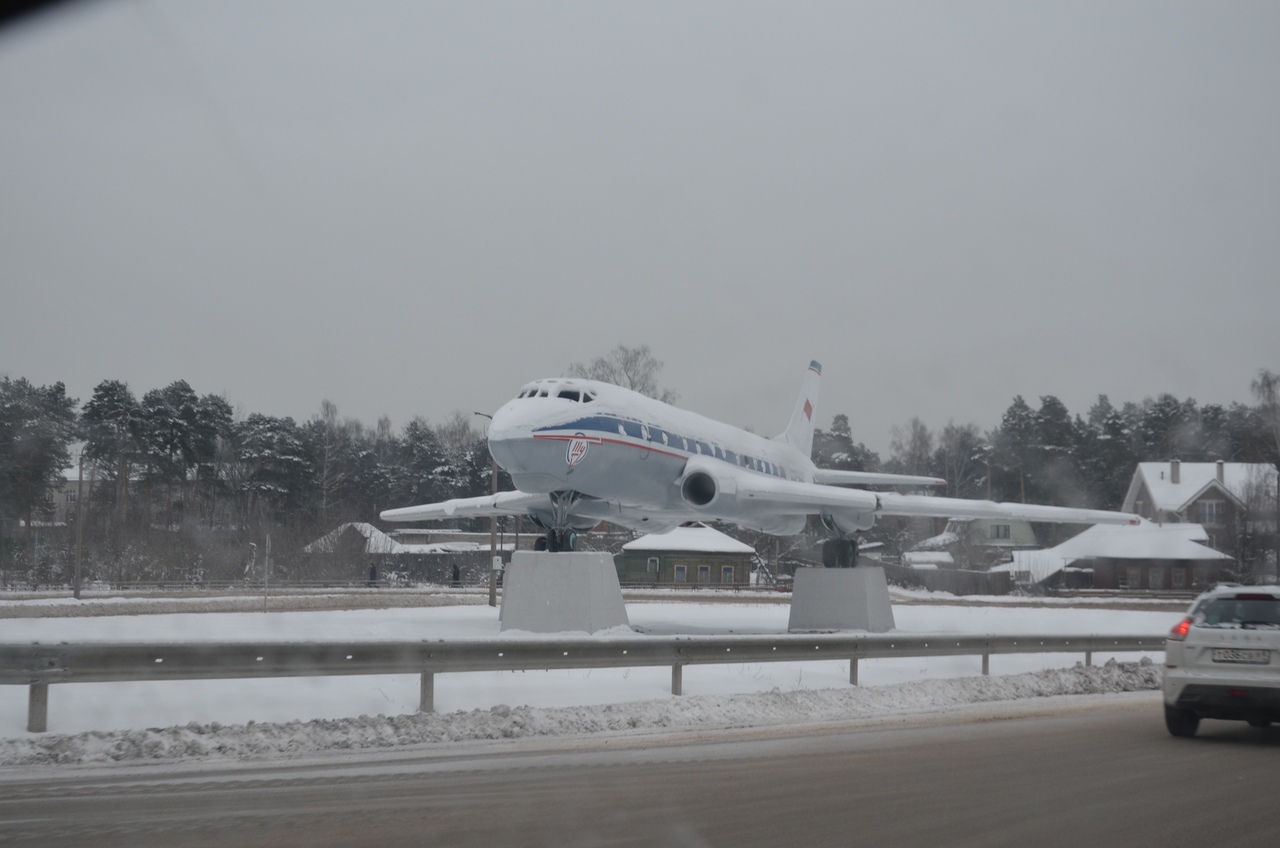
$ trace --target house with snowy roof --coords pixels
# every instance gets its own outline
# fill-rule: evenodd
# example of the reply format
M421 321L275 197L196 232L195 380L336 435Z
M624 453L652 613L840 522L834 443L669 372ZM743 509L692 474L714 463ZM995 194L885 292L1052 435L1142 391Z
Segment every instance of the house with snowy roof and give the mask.
M1131 481L1121 509L1157 523L1195 523L1204 527L1209 547L1219 551L1233 553L1238 551L1240 530L1248 523L1264 532L1275 533L1277 513L1277 469L1270 464L1225 462L1183 462L1176 459L1167 462L1140 462Z
M981 570L1001 561L1007 561L1011 551L1040 547L1031 522L1008 519L949 519L942 533L919 541L903 554L903 562L910 565L921 563Z
M1199 524L1182 523L1161 525L1145 520L1138 525L1095 525L1059 545L1049 549L1013 551L1013 562L994 566L992 572L1011 572L1018 584L1046 587L1085 588L1136 591L1189 591L1205 589L1219 582L1234 579L1235 558L1206 546L1208 535Z
M456 541L425 543L404 543L366 522L350 522L343 524L304 547L306 578L315 580L356 579L366 576L372 581L389 579L392 575L409 582L468 584L487 582L491 562L490 544L486 541ZM498 548L505 560L509 558L510 544Z
M756 552L753 547L699 522L689 522L664 533L646 535L625 544L615 559L620 582L633 583L694 584L728 586L750 583L751 562Z

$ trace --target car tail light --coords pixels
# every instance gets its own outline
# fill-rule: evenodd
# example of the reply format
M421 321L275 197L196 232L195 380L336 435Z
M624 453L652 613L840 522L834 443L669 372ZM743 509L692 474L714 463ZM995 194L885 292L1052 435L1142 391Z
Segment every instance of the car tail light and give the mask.
M1185 640L1192 622L1192 618L1188 617L1183 620L1172 628L1167 638L1174 641L1183 641Z

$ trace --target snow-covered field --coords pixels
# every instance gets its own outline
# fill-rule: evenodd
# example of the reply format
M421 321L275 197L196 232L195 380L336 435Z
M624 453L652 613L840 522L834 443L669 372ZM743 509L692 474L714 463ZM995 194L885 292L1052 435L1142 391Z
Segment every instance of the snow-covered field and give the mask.
M981 679L979 656L863 660L857 689L848 685L848 663L839 661L693 666L684 669L684 697L670 695L670 670L665 668L437 674L434 715L417 716L417 675L101 684L58 684L50 687L49 734L26 734L27 687L0 686L0 763L76 762L141 758L268 756L330 749L406 745L433 741L629 729L748 725L831 720L896 712L917 712L982 701L1076 693L1119 691L1158 687L1160 657L1121 656L1127 662L1100 669L1071 669L1084 658L1078 654L1029 654L991 657L991 678ZM0 619L0 642L144 642L477 639L500 638L495 608L470 605L399 609L268 613L209 613ZM1083 608L899 604L893 607L898 629L907 632L1090 634L1164 634L1181 617L1177 612ZM629 603L631 626L643 634L779 633L786 631L788 607L769 603Z

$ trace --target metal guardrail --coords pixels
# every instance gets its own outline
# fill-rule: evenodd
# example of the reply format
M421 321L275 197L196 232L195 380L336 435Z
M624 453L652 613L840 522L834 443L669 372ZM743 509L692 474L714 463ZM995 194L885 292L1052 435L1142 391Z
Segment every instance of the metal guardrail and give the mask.
M671 666L673 695L682 695L682 673L685 665L825 660L849 660L851 685L857 685L858 660L871 658L982 655L982 674L988 674L991 654L1044 653L1083 653L1088 666L1095 651L1120 653L1164 650L1164 635L1076 636L833 633L815 634L546 639L415 642L133 644L0 644L0 684L29 685L28 731L46 732L49 685L69 683L318 676L420 674L420 712L434 709L434 674L451 672Z

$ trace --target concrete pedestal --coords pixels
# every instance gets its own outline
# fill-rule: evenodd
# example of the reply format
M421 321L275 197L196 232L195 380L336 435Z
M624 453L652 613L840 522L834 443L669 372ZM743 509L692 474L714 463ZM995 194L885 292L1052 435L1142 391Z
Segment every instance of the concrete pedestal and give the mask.
M585 552L552 553L516 551L505 571L499 620L501 630L520 630L545 633L549 632L582 631L592 633L620 625L630 626L613 560L607 553Z
M799 568L795 572L788 632L822 630L862 630L870 632L887 632L895 627L884 570L877 566L861 566L852 568Z

